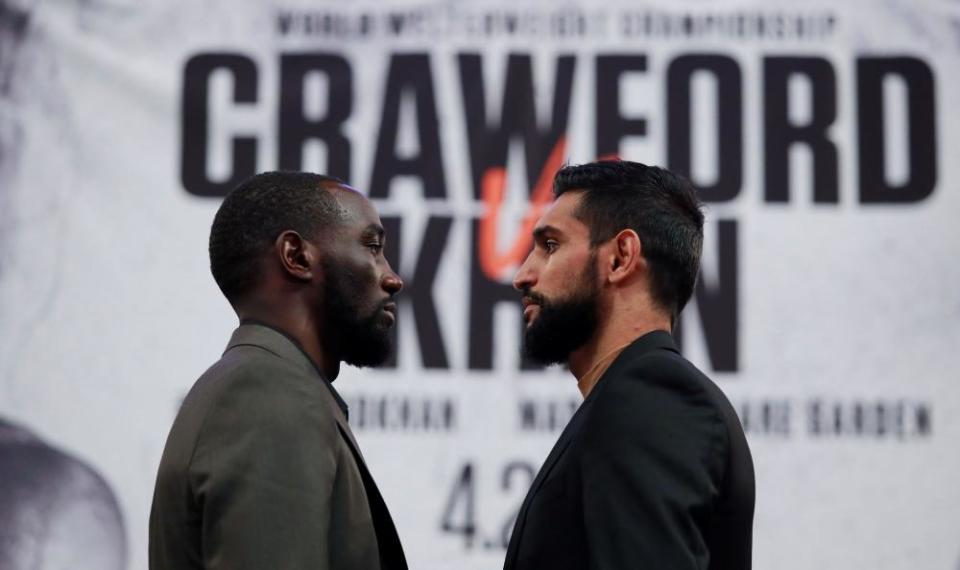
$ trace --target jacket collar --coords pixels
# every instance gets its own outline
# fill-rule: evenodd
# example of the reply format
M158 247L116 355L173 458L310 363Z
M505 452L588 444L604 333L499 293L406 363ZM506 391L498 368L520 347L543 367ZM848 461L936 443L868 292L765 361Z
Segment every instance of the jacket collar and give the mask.
M348 417L348 407L331 383L323 374L320 368L307 354L300 343L283 331L265 323L250 319L245 319L233 333L223 354L238 346L255 346L266 350L279 357L292 363L309 375L316 375L323 381L330 391L345 419Z
M672 335L668 332L663 330L656 330L645 334L634 341L624 350L621 356L625 356L629 359L638 357L648 352L659 349L666 349L679 354L679 353Z
M655 330L639 337L624 349L598 380L593 389L584 401L588 402L597 392L604 379L609 376L616 376L622 368L645 354L660 349L665 349L680 354L670 332L662 330Z
M680 354L671 333L663 330L654 330L639 337L625 349L625 352L630 352L632 356L638 356L656 349L667 349Z

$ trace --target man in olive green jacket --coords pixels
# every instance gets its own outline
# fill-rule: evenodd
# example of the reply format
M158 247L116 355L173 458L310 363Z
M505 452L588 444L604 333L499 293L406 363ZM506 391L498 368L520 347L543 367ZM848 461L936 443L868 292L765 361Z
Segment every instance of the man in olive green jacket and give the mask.
M396 307L392 300L403 284L383 257L384 231L375 210L363 196L336 179L305 173L263 173L243 183L223 202L211 228L210 253L213 276L242 321L221 359L202 375L188 394L170 432L159 469L151 515L149 557L151 570L222 569L226 570L265 569L407 569L402 548L390 516L347 424L347 408L332 385L342 361L361 366L381 363L390 352L389 330L395 322Z

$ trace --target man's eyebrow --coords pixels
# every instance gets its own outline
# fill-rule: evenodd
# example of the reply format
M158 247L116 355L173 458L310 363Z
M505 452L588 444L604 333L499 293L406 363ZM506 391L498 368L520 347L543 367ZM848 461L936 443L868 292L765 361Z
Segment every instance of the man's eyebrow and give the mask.
M543 238L547 233L553 233L558 234L563 233L555 227L549 225L545 225L536 227L533 231L533 235L534 239L539 240Z
M385 235L385 232L382 226L375 224L371 224L365 228L362 234L362 238L370 238L375 237L379 239L383 239Z

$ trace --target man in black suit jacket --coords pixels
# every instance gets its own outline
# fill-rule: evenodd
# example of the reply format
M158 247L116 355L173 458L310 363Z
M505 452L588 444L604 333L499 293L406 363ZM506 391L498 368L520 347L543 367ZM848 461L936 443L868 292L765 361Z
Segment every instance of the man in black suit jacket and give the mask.
M755 486L752 460L739 420L725 396L710 380L679 354L669 332L694 289L702 246L703 216L694 190L687 181L663 169L624 161L606 161L562 168L553 181L556 199L534 228L535 245L513 282L523 295L527 355L546 363L567 363L585 397L532 484L517 518L505 560L505 569L681 569L742 570L750 568Z
M276 172L258 175L240 185L222 204L211 227L210 256L212 275L241 320L221 359L203 374L188 394L170 432L158 472L150 521L149 565L151 570L224 569L406 570L405 558L393 522L347 424L347 407L332 386L342 361L360 366L378 364L388 356L396 309L392 298L403 286L383 256L384 230L375 209L362 195L336 179L305 173Z

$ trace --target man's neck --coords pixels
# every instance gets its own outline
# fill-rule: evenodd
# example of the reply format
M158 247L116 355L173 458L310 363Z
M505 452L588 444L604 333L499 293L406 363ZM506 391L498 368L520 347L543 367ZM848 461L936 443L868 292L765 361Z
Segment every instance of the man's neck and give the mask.
M599 325L595 334L586 344L571 353L568 360L569 369L578 381L578 386L585 399L602 374L591 374L598 365L613 353L623 349L637 339L651 332L659 330L671 332L671 323L667 318L654 314L641 314L609 318ZM580 382L588 375L585 382ZM618 315L616 311L611 315Z

